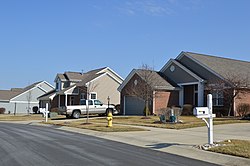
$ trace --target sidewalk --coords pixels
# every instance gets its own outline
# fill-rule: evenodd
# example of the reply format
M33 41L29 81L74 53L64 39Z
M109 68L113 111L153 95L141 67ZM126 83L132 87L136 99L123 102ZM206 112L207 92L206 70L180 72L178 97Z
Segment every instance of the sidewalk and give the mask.
M194 128L181 130L166 129L147 127L140 127L151 131L127 132L100 132L83 129L72 128L68 127L61 127L58 129L62 130L80 133L97 137L111 140L128 144L143 147L170 153L186 157L218 164L228 166L250 166L250 159L248 159L226 155L205 151L195 148L196 145L202 145L207 143L207 128L205 127ZM246 124L238 124L222 125L214 126L214 140L216 141L228 139L241 139L250 140L250 123ZM235 133L232 132L234 129Z

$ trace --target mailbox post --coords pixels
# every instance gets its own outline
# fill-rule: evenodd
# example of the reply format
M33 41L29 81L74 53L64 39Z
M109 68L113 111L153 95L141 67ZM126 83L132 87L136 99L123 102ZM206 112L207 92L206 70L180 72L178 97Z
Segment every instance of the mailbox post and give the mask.
M201 118L206 124L208 129L208 144L213 144L213 119L215 116L215 114L212 114L212 96L213 95L209 94L207 96L207 107L196 107L194 108L193 113L197 118ZM208 123L207 120L205 118L208 118Z
M48 103L46 103L46 108L45 117L45 121L48 122L48 112L49 114L48 107Z

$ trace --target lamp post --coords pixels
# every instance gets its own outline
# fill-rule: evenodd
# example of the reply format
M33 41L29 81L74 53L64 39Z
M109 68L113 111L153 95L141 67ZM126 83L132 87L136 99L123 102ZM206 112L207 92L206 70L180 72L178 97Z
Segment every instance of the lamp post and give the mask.
M110 98L109 95L107 99L108 101L108 107L109 109L110 102Z

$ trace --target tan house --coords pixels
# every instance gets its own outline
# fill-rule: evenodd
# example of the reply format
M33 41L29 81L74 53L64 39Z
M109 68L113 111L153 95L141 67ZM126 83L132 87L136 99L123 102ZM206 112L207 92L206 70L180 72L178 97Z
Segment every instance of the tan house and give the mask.
M157 92L161 93L160 97L154 94L154 98L151 102L152 106L152 113L157 114L161 109L175 105L182 107L185 105L200 106L206 106L206 95L211 92L213 96L213 101L214 111L218 116L223 115L228 115L228 111L232 115L237 115L237 108L241 102L242 103L250 104L250 93L241 93L244 92L248 92L250 85L250 62L242 61L220 57L188 52L182 52L174 59L170 59L159 72L152 71L158 77L154 79L155 83L147 83L150 85L156 85L151 92L153 94ZM121 93L121 109L124 114L143 114L143 100L132 94L126 92L131 92L135 87L133 83L137 86L142 86L145 82L138 85L138 77L142 77L134 69L128 76L120 87L118 88ZM164 79L166 84L170 85L163 90L159 91L157 87L161 86ZM137 104L136 100L140 101L141 105L137 105L136 111L132 106ZM160 84L156 80L162 80ZM227 110L232 110L231 112Z
M49 103L51 108L59 107L69 105L79 105L81 99L86 99L89 93L89 99L97 99L107 104L108 102L108 96L110 99L110 103L115 105L120 104L120 93L117 89L121 84L123 80L118 74L108 67L92 70L85 73L81 72L66 72L62 74L61 73L57 74L55 79L56 89L44 95L39 98L40 103L40 107L45 107L45 103Z

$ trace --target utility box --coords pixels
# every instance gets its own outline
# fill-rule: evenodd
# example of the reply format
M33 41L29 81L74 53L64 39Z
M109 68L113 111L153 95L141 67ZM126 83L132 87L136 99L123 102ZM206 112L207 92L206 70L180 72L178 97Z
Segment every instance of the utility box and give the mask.
M193 109L193 113L195 116L204 115L208 115L209 113L209 108L207 107L196 107Z

